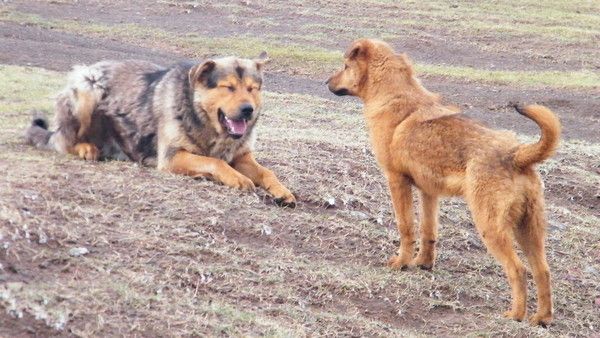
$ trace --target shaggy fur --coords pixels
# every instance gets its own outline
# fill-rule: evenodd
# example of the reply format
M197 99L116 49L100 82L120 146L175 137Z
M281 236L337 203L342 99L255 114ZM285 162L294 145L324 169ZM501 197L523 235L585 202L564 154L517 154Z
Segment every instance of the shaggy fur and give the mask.
M295 205L295 198L287 188L281 184L273 173L256 162L252 154L254 139L254 128L261 106L262 70L266 54L255 60L241 59L232 57L205 61L201 64L183 63L167 68L143 61L103 61L90 66L76 66L69 75L67 85L56 101L56 132L48 131L48 123L37 113L25 134L28 144L76 155L85 160L97 160L101 158L115 158L128 159L166 171L197 177L209 177L228 186L244 189L253 189L255 184L264 188L273 195L277 203L288 206Z
M414 265L430 270L434 265L438 220L438 197L443 196L461 195L467 200L478 231L488 250L504 266L512 291L512 308L504 316L520 321L526 317L526 270L517 255L513 243L515 239L528 259L537 288L537 312L530 319L532 324L548 325L551 321L553 312L551 296L550 273L546 259L544 243L546 229L542 183L533 165L550 157L557 147L560 134L560 124L556 116L545 107L534 105L516 108L518 112L533 120L540 126L542 134L540 141L534 144L519 144L513 133L491 130L459 113L453 108L442 105L438 96L426 90L414 76L412 67L406 55L398 55L384 42L373 40L356 40L345 54L345 68L328 79L329 88L334 94L358 96L364 103L364 113L376 159L388 181L400 236L399 252L388 261L391 268L403 268ZM421 232L419 253L413 258L415 239L413 223L412 186L417 187L421 194Z

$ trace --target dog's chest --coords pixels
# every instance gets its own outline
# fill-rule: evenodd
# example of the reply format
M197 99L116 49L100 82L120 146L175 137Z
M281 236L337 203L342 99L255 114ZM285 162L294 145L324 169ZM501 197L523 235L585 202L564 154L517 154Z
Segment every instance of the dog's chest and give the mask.
M244 143L246 141L242 139L238 140L233 139L229 137L224 138L220 137L211 142L208 146L208 156L218 158L226 162L230 163L234 158L237 153Z
M383 122L377 121L368 121L369 136L375 157L380 167L386 171L392 164L392 160L390 152L390 148L393 136L394 128Z

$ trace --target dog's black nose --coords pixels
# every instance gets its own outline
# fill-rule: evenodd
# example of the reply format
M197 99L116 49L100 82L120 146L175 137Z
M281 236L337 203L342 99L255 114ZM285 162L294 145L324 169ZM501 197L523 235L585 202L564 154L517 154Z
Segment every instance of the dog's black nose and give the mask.
M254 107L250 104L249 103L245 103L240 106L240 116L245 119L249 119L251 118L254 111Z

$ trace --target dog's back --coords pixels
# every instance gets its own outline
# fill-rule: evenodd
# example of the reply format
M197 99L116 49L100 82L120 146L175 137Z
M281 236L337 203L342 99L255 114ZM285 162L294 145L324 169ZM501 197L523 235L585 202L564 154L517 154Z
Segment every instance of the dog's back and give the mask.
M125 157L146 164L156 163L156 120L152 109L155 86L169 70L145 61L130 60L120 62L114 61L104 61L88 66L83 65L75 66L68 76L67 83L65 87L56 99L55 122L61 129L57 132L48 131L48 124L42 116L36 116L26 134L27 142L45 148L52 148L62 153L72 152L70 148L74 144L82 141L101 146L99 157L123 159Z

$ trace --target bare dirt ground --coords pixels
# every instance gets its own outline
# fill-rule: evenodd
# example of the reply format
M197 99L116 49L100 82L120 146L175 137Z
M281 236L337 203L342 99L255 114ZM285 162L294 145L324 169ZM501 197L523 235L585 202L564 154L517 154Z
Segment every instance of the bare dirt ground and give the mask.
M212 335L323 336L467 336L593 336L600 331L600 84L562 86L542 77L567 78L576 72L599 76L600 5L590 2L551 2L539 8L539 2L500 3L476 2L394 2L364 1L245 1L220 3L208 1L8 1L0 3L0 172L0 280L0 336L201 336ZM535 328L499 318L509 301L508 285L500 267L486 253L462 201L451 199L442 204L439 257L434 271L390 271L383 265L398 243L386 187L369 149L358 101L329 94L322 82L341 63L341 52L352 39L363 36L382 37L422 65L424 84L490 126L515 130L532 142L539 129L506 106L510 100L544 103L559 114L564 126L564 141L556 157L540 166L546 187L549 221L548 252L553 278L557 322L549 328ZM208 182L167 175L126 162L89 163L23 146L19 135L28 123L27 108L51 108L51 95L59 90L65 73L74 63L90 63L102 59L140 58L166 64L185 59L234 53L245 56L265 48L273 57L266 79L266 98L256 157L274 170L300 199L295 210L276 208L264 193L242 193ZM456 66L475 74L480 70L539 76L541 85L521 82L519 77L506 82L454 75L447 66ZM85 246L90 253L75 257L68 250ZM530 281L530 313L536 300ZM433 71L425 65L441 66L443 71Z

